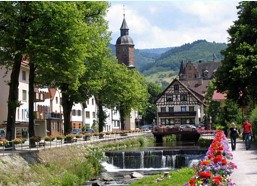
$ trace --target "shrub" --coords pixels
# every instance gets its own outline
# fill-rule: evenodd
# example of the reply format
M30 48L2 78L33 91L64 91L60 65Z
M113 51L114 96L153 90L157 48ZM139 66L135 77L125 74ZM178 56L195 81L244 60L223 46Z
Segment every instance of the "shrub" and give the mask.
M24 142L24 139L20 138L16 138L11 141L12 142L15 144L20 144Z
M56 136L57 141L58 140L60 140L64 139L64 136L63 135L58 135L60 136Z
M43 138L45 139L43 140L48 141L52 141L56 138L52 136L47 136Z
M40 136L33 136L29 138L30 140L31 141L40 142L41 138Z

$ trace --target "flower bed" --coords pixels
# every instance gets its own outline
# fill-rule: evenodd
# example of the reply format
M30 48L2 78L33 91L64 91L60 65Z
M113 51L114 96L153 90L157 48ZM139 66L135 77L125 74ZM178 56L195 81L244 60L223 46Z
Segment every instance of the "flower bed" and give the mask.
M200 161L198 165L194 167L196 171L194 176L190 179L188 183L184 184L184 186L222 186L220 185L232 186L237 185L231 181L230 176L234 169L237 168L235 164L231 162L233 156L229 149L229 145L227 140L223 132L224 131L217 131L215 137L206 154L205 158L201 161Z

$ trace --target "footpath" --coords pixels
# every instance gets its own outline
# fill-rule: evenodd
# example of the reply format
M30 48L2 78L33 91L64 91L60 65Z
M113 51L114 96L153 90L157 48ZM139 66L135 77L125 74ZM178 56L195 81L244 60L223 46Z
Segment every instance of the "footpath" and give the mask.
M238 186L257 186L257 146L253 144L251 145L251 149L247 150L246 151L245 145L243 140L237 139L236 150L234 151L231 150L232 154L233 154L233 158L232 162L237 165L237 169L234 169L234 171L231 176L232 182L233 182Z

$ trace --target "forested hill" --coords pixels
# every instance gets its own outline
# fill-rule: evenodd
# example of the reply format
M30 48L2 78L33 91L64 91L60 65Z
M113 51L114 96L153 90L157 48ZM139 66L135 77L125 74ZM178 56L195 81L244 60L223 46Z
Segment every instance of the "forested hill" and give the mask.
M224 43L209 42L205 40L199 40L192 43L188 43L178 47L163 48L149 49L135 49L135 65L137 69L145 76L147 80L157 83L163 87L166 87L178 73L179 68L182 60L187 61L197 62L201 60L203 62L207 62L215 60L216 61L221 61L223 58L220 52L228 46ZM112 50L115 55L115 49L114 45L111 45Z

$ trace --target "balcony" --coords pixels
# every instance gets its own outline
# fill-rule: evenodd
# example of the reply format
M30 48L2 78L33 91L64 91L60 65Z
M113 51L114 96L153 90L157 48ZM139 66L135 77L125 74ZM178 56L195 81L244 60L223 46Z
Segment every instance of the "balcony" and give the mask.
M184 116L196 116L196 111L191 111L193 112L158 112L158 116L161 117L169 117Z
M57 113L51 112L53 113L47 113L46 115L46 119L62 119L62 113Z

